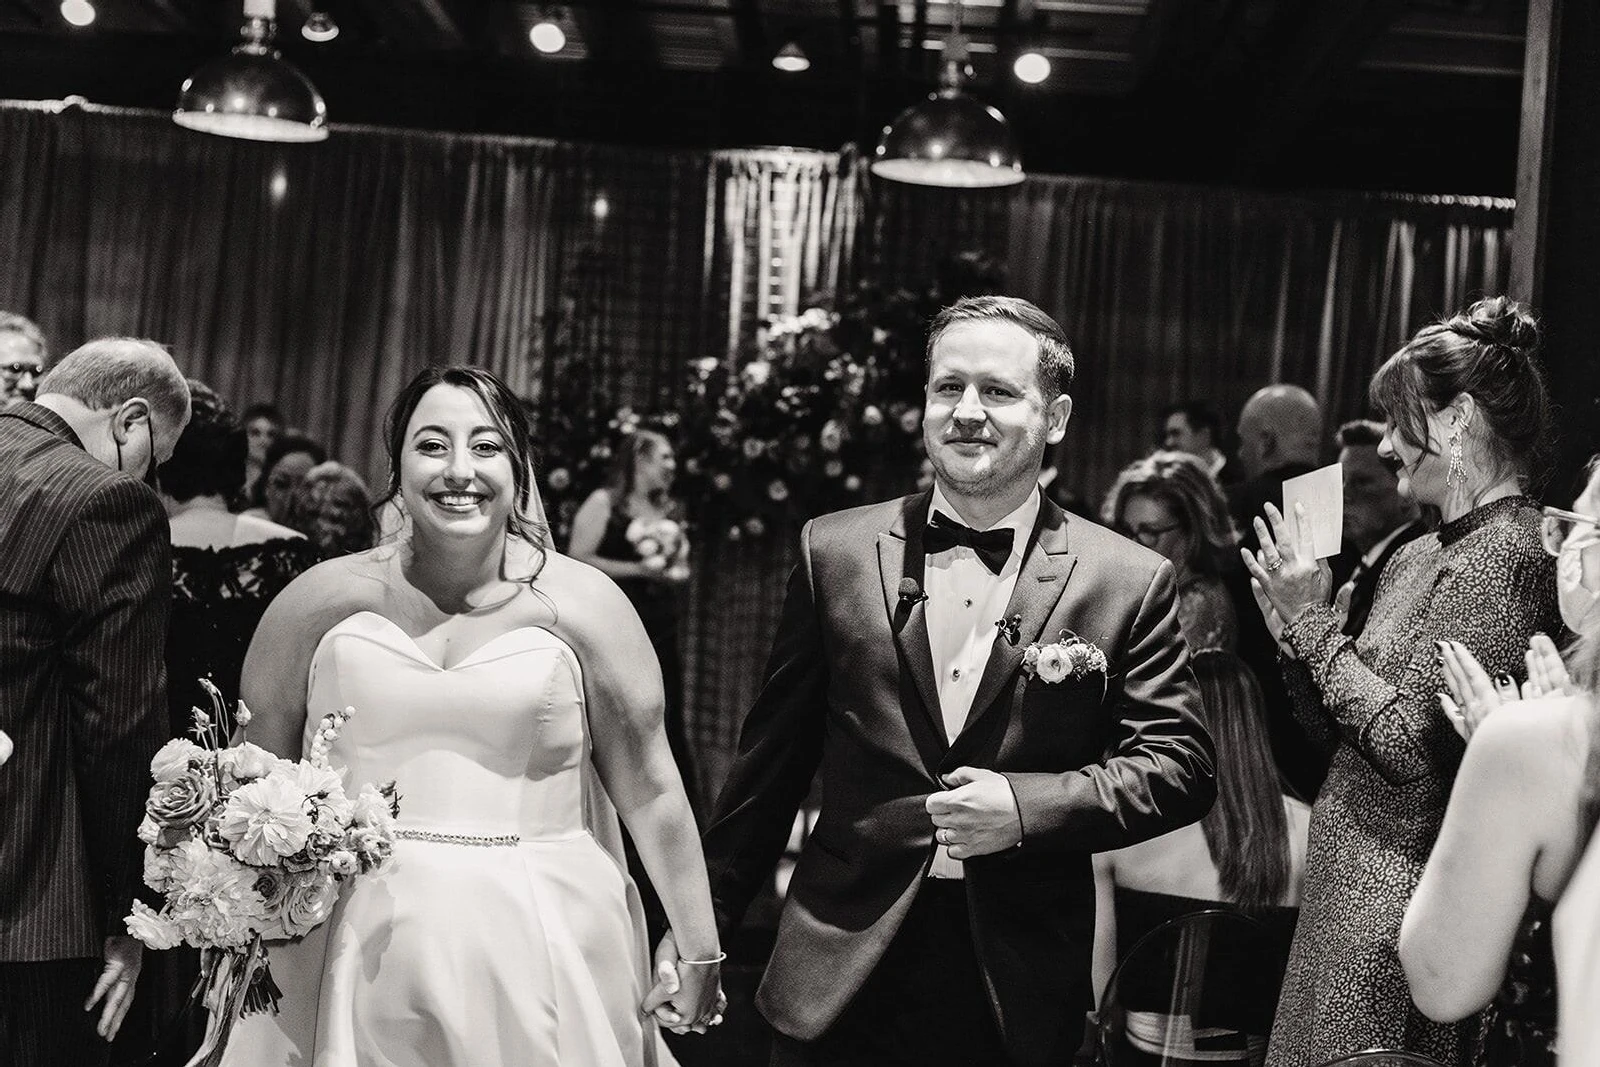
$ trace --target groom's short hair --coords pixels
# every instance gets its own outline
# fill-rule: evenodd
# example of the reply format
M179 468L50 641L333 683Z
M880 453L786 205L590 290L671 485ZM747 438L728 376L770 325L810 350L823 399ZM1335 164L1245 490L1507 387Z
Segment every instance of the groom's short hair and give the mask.
M1014 297L988 295L963 298L940 311L932 322L926 352L926 364L930 371L934 346L945 331L959 323L979 321L1001 321L1013 323L1034 337L1039 345L1038 381L1048 401L1070 390L1075 376L1075 358L1063 330L1055 320L1029 301Z

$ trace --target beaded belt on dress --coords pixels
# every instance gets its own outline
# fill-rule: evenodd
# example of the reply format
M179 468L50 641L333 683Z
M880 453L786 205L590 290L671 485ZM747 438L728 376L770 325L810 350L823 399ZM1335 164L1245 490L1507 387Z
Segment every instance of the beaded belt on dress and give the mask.
M395 830L395 837L402 839L448 844L483 847L512 847L520 844L520 835L512 834L491 836L455 833L401 827Z

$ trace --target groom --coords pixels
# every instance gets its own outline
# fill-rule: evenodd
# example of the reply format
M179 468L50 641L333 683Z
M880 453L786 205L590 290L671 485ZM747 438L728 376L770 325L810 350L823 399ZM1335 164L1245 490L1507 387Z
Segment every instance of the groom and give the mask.
M1095 908L1090 853L1130 845L1200 819L1214 798L1212 744L1196 718L1198 695L1178 628L1173 569L1162 557L1054 506L1036 488L1045 448L1062 440L1072 405L1073 356L1058 324L1029 302L1003 296L964 299L935 318L930 338L924 436L937 478L933 491L818 518L806 526L762 691L744 723L739 750L705 840L713 892L723 930L734 927L783 850L796 811L820 766L823 806L795 872L757 1004L775 1029L773 1064L1064 1064L1078 1048L1091 1001L1090 960Z

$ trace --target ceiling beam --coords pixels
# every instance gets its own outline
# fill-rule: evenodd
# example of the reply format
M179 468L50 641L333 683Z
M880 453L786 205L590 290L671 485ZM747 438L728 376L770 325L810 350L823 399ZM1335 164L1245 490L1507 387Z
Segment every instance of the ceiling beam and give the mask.
M1302 17L1286 20L1285 32L1272 52L1278 57L1275 66L1262 81L1258 99L1264 101L1240 155L1241 176L1251 177L1276 160L1281 151L1325 103L1333 89L1356 67L1362 56L1405 8L1405 0L1321 0L1295 12Z

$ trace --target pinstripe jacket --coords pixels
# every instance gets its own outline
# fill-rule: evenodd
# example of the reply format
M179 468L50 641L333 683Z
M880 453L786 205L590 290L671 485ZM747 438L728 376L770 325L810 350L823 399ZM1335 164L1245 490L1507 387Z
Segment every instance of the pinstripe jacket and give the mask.
M0 727L14 739L15 755L0 768L0 963L100 956L106 934L126 932L122 922L141 878L140 846L135 836L148 783L148 765L166 729L164 650L171 599L171 535L159 500L148 487L90 457L66 422L47 408L21 401L0 412Z

